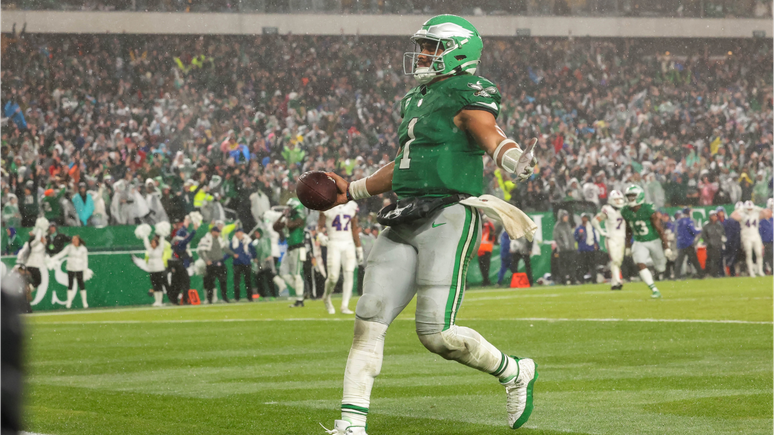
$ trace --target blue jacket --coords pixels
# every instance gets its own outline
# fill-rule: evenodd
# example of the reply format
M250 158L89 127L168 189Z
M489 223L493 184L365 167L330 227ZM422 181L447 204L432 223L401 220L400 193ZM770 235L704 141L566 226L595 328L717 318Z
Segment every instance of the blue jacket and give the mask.
M763 243L772 243L774 235L774 227L773 218L766 219L760 220L759 225L759 232Z
M172 241L172 249L176 257L181 259L186 268L190 265L192 258L188 254L187 250L189 244L193 239L196 234L196 230L189 233L185 227L181 227L176 233Z
M586 229L582 226L577 227L574 233L574 237L578 244L578 252L590 252L595 251L595 244L590 245L586 243ZM596 242L597 238L595 229L591 228L593 233L595 242Z
M239 257L233 259L233 265L250 265L252 260L252 256L250 250L251 247L249 243L245 243L244 241L234 238L229 245L229 249ZM235 249L233 244L235 240L239 243Z
M726 246L726 251L732 251L737 249L741 242L740 239L740 232L741 228L739 222L731 218L728 218L723 221L723 225L725 233L727 239Z
M88 226L88 219L93 215L94 209L94 205L92 197L87 192L86 197L86 201L84 202L82 197L81 197L80 193L76 193L72 199L73 204L77 214L83 226Z
M500 258L510 258L510 245L511 241L509 236L508 236L507 232L503 231L500 237Z
M694 227L693 220L689 217L683 217L677 221L676 237L677 241L677 249L684 249L692 246L695 241L696 236L701 232Z

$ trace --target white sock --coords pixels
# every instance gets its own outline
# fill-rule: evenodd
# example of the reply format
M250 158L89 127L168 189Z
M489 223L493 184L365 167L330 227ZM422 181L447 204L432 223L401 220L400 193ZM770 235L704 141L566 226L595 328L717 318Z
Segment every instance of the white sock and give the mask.
M155 303L160 305L162 302L163 297L163 293L161 292L154 292Z
M610 266L611 274L611 285L617 285L621 283L620 266L615 263L611 262Z
M80 293L82 301L83 308L88 308L87 297L87 295L86 290L80 290Z
M342 408L342 419L347 421L356 426L365 426L370 402L370 397L375 377L379 375L382 366L384 343L385 336L388 326L380 323L355 319L355 331L352 345L347 362L344 378Z
M659 289L657 289L655 284L651 273L649 269L645 268L645 269L640 269L639 274L643 281L652 291L656 291Z
M295 285L294 287L296 291L297 300L302 301L305 299L304 282L303 276L301 275L295 275L294 279L295 281Z
M330 298L334 291L339 276L337 274L335 275L329 272L328 277L325 282L325 288L323 298Z
M353 292L354 280L354 271L344 271L343 285L342 296L341 307L348 309L349 303Z
M78 291L74 289L70 290L68 288L67 293L66 308L71 308L72 304L73 301L77 292Z

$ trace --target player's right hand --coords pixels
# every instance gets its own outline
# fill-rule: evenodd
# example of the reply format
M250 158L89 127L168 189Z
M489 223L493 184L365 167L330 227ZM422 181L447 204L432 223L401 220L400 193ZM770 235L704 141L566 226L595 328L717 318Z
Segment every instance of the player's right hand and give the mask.
M537 159L534 155L533 150L538 140L537 138L533 138L528 143L519 159L515 172L518 181L521 182L525 181L530 178L534 171L535 166L537 166Z
M337 189L338 191L337 198L334 204L330 207L328 209L332 208L338 205L346 204L348 201L347 196L347 192L349 185L349 183L336 173L332 172L325 172L328 176L335 180Z

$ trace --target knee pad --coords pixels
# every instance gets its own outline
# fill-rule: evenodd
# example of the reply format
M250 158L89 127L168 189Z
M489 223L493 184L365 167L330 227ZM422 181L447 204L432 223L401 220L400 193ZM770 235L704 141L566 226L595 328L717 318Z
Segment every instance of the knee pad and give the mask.
M367 321L378 321L379 315L382 314L382 309L384 305L384 302L380 296L368 293L366 293L358 301L356 309L356 314L358 318Z
M431 352L437 354L447 360L453 359L453 353L465 348L465 342L458 336L457 331L458 327L454 325L442 332L418 336L421 343Z

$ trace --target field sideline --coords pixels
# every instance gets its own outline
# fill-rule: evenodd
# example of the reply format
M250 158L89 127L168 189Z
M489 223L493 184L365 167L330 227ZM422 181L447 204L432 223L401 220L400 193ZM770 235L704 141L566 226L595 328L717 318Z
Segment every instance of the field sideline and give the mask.
M540 366L540 379L535 386L535 412L526 427L514 433L505 426L505 391L490 377L426 352L414 334L413 302L388 331L382 375L376 380L369 421L369 434L657 434L772 434L772 277L658 283L664 299L652 301L644 284L627 284L622 292L612 292L604 285L538 287L518 290L468 290L457 323L475 328L497 346L516 355L533 357ZM352 336L352 316L326 314L320 301L308 302L304 309L288 309L286 301L197 307L131 308L44 313L27 316L28 350L27 419L30 432L46 434L325 434L318 422L330 428L340 405L342 376Z

